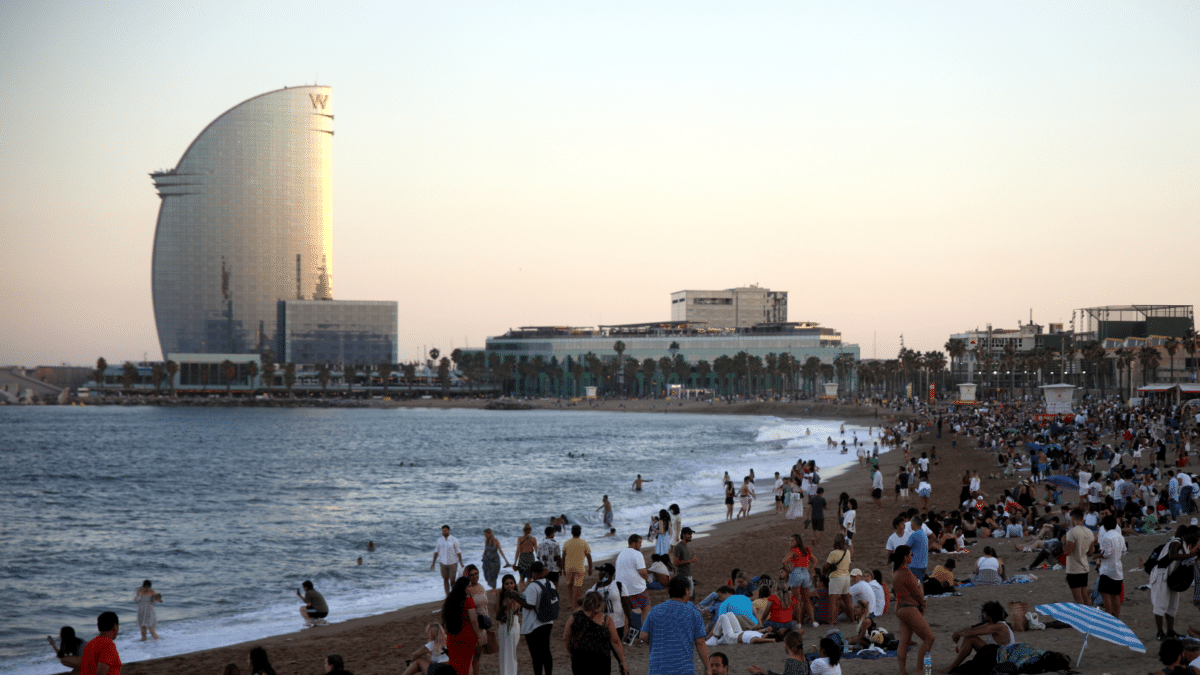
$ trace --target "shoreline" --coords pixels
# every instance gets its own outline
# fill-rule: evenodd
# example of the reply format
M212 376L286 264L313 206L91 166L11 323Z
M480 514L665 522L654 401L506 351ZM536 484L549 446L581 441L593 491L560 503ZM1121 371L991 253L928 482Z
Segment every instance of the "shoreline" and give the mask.
M369 616L355 618L315 629L301 629L225 646L138 661L131 661L125 665L126 672L157 672L165 665L175 672L185 672L190 663L198 659L206 662L213 658L217 670L227 662L241 663L238 659L227 660L230 653L241 651L242 659L250 647L256 645L266 645L271 653L270 645L281 646L298 640L304 642L316 637L322 643L328 638L336 640L350 639L359 631L391 633L395 627L406 634L414 631L402 627L412 625L423 627L436 613L440 606L440 600L415 604ZM760 495L750 519L744 524L737 520L730 522L720 521L712 522L711 507L704 507L703 525L688 520L685 509L685 523L698 529L694 545L707 546L719 545L728 538L726 531L735 532L747 527L755 527L772 519L773 502L770 495L771 487L770 469L760 470L760 478L764 479L757 483ZM765 406L761 404L712 406L727 414L738 414L750 417L783 417L772 413L777 413L779 404ZM836 474L843 474L856 463L853 453L841 458L839 464L822 465L823 485L836 484ZM661 409L662 401L652 402L641 402L644 406L631 407L628 402L610 402L610 407L598 406L594 409L606 412L627 412L644 414L657 411L650 409L656 402ZM805 405L801 407L783 404L789 408L790 416L813 420L817 419ZM708 404L697 404L685 407L687 413L702 414L710 412ZM596 557L594 562L613 561L618 551L610 551ZM398 636L394 639L389 637L384 640L393 645L399 643L410 645L415 637L403 639ZM406 658L415 646L410 646L400 650L394 650L399 658ZM642 550L647 560L654 549L653 543L647 541ZM873 424L877 421L872 417L868 418L861 412L854 417ZM856 424L843 415L836 418L853 428ZM438 407L452 408L452 401L438 401ZM827 406L849 412L852 406ZM716 487L712 496L715 504L720 504ZM590 587L597 579L593 576L587 580L586 587ZM667 596L664 590L658 594L663 597L654 599L657 603ZM350 652L345 648L340 648L344 656L350 657ZM586 410L589 408L561 408L565 410ZM799 451L805 458L809 459L808 452ZM204 672L206 668L199 668L194 672ZM415 634L419 636L423 632L418 629ZM136 670L145 664L145 670ZM627 407L620 408L621 403L625 403ZM361 667L353 672L361 673ZM728 466L730 471L734 471L733 466ZM714 583L709 590L719 584Z
M124 672L135 675L164 672L203 675L219 672L226 663L244 664L249 648L264 645L279 672L317 672L325 654L338 653L345 657L348 669L360 675L400 672L407 656L423 642L424 625L434 619L440 603L428 602L381 614L212 649L124 664ZM812 532L774 512L768 488L755 504L759 511L746 519L717 523L694 539L692 549L699 559L692 567L701 596L721 585L735 566L753 575L776 572L787 547L786 536L799 531L809 546ZM960 596L929 598L926 616L937 640L931 653L936 668L942 668L955 657L948 633L973 623L984 600L1028 602L1030 612L1039 603L1071 601L1063 571L1036 570L1034 583L960 589ZM891 519L902 507L892 499L891 479L904 458L900 451L880 454L886 489L881 511L870 497L869 475L850 457L848 469L821 482L831 503L842 490L860 502L852 565L865 570L879 569L890 586L891 575L883 545L891 531ZM932 507L943 511L957 506L958 479L964 470L979 469L984 492L993 496L1012 486L1017 479L992 478L996 461L990 452L970 446L952 450L948 433L941 439L914 437L913 450L918 453L935 446L942 462L931 469ZM1134 589L1146 580L1133 564L1167 536L1160 533L1128 538L1125 607L1121 617L1138 635L1154 635L1148 593ZM992 540L977 541L965 555L930 553L930 567L952 558L958 561L957 577L966 577L985 544L996 548L1010 571L1029 564L1035 554L1015 552L1013 540ZM1091 668L1106 668L1112 672L1134 672L1152 658L1103 641L1091 641L1085 655ZM752 664L778 669L784 659L782 644L740 645L713 647L729 656L731 672L742 672ZM1016 640L1038 648L1062 652L1074 660L1084 638L1076 631L1068 629L1020 633ZM898 663L887 657L878 661L854 661L849 665L855 673L894 673ZM560 670L571 667L561 640L565 616L556 622L551 644L554 661ZM819 562L825 560L837 529L829 520L824 539L812 549ZM646 666L646 646L626 648L633 671ZM805 644L810 650L831 626L806 627ZM498 673L498 664L493 656L482 657L479 675ZM531 665L526 648L517 647L518 669L527 673ZM899 628L891 610L878 619L882 626L893 633ZM666 601L666 591L651 591L653 605ZM596 583L594 575L585 580L585 589ZM851 624L841 623L843 632L854 628ZM764 411L746 406L758 416ZM921 668L910 659L910 669Z

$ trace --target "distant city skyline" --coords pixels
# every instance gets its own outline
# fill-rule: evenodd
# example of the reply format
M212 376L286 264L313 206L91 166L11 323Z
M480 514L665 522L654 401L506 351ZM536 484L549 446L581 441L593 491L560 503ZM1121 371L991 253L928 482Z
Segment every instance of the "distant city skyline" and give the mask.
M3 225L0 363L32 366L156 359L158 346L151 295L151 256L158 202L148 174L174 166L199 129L239 101L284 86L329 85L339 98L333 150L332 233L337 253L333 298L399 301L399 361L420 359L429 348L483 347L485 338L519 326L620 324L670 319L672 292L756 285L788 293L788 318L834 327L867 358L893 358L900 347L939 351L951 334L991 325L1070 323L1072 308L1129 303L1200 304L1200 275L1195 274L1200 213L1200 6L1188 2L897 5L883 2L848 3L508 5L208 3L196 6L17 2L0 6L0 78L4 83L0 218Z

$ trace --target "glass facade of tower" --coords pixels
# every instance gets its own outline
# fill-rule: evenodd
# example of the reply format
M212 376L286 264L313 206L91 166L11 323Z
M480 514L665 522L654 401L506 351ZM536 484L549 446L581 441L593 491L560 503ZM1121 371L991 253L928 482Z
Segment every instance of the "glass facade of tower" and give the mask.
M306 364L327 364L377 367L380 363L397 363L398 304L392 301L281 301L283 349L280 353L285 361Z
M249 99L219 116L198 135L173 169L151 174L162 201L157 224L152 267L153 303L162 353L282 353L281 300L327 300L331 297L332 257L331 191L333 104L330 87L310 86L277 90Z

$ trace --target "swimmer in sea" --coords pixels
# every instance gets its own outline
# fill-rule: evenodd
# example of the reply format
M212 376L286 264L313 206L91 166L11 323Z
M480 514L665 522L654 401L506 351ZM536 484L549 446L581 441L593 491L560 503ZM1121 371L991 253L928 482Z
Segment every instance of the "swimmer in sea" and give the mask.
M632 486L635 491L642 491L642 484L646 482L653 482L653 479L643 479L639 473Z

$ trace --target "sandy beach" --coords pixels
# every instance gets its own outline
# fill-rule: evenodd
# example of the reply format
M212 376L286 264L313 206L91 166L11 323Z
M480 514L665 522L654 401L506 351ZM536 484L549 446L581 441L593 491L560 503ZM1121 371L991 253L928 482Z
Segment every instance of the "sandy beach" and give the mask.
M123 665L123 672L134 675L158 673L215 674L230 662L245 668L247 652L254 645L265 646L278 673L322 673L324 655L337 652L346 659L347 669L359 675L400 673L408 656L425 641L423 627L436 618L437 604L427 603L367 618L337 622L335 606L331 615L332 624L225 647ZM722 524L695 538L691 547L700 560L693 565L694 577L705 595L726 580L734 567L756 574L776 571L788 545L787 536L799 530L807 542L812 531L798 529L803 521L790 521L773 512L769 483L760 479L755 511L749 518ZM1063 571L1037 570L1035 583L961 589L962 596L929 599L926 617L937 638L932 654L935 670L943 668L955 657L949 633L976 622L980 605L987 600L1039 603L1070 601ZM885 480L884 510L877 510L871 498L868 471L856 465L845 473L822 482L829 500L844 490L860 502L853 567L881 570L890 585L891 575L884 548L893 516L901 510L892 500L891 479ZM948 435L939 441L929 438L913 444L918 452L935 445L942 463L931 468L932 507L941 510L955 508L960 476L965 469L980 469L983 491L993 496L1014 485L1014 480L987 479L996 463L990 452L962 446L952 452ZM840 419L867 426L878 423L875 408L811 403L764 403L716 404L684 402L683 407L673 403L669 413L684 412ZM1166 538L1164 534L1128 538L1126 600L1121 616L1155 654L1157 650L1148 592L1134 589L1147 581L1136 560ZM1145 673L1158 663L1154 658L1096 639L1089 641L1081 672ZM742 673L752 664L781 671L784 659L782 644L717 646L731 658L731 672ZM1075 660L1084 636L1070 628L1021 633L1017 639L1041 649L1060 651ZM842 667L846 673L894 673L899 669L895 657L876 660L845 660ZM1011 540L991 540L1011 572L1031 562L1035 554L1014 552ZM651 413L663 411L663 401L597 403L596 409ZM556 624L551 643L557 670L564 673L570 666L561 642L565 614ZM965 577L985 544L981 542L970 548L971 554L957 556L959 578ZM628 660L634 672L646 672L646 646L628 648ZM885 477L893 477L904 456L897 452L880 455ZM1181 601L1180 624L1195 622L1188 592ZM830 629L807 627L804 644L811 646ZM532 672L527 651L523 643L518 646L519 672ZM482 657L481 674L498 673L495 656ZM833 528L814 551L821 560L830 550ZM890 611L878 621L893 633L899 625ZM411 402L420 407L451 407L452 402L426 400ZM651 593L654 605L667 599L665 590ZM950 556L930 554L930 569ZM914 654L910 655L909 670L919 673ZM585 588L595 583L595 577L585 580ZM429 584L439 583L431 572ZM648 558L652 545L643 550Z

